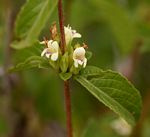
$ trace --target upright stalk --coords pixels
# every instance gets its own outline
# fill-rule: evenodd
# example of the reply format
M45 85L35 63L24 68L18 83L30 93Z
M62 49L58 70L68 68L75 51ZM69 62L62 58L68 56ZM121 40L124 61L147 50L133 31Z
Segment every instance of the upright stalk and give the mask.
M72 130L72 123L71 118L72 120L71 115L71 100L70 93L69 84L69 80L68 80L64 82L64 90L65 100L66 114L66 122L67 126L66 124L67 128L67 137L73 137Z
M65 39L64 26L64 18L63 13L62 0L59 0L58 3L58 8L59 22L61 37L61 45L60 46L62 47L60 47L63 55L65 51L66 42Z
M70 93L69 80L65 81L64 82L64 91L65 101L66 117L66 123L67 133L67 137L73 137L72 130L71 109L71 100ZM65 52L65 51L66 47L65 49L66 44L65 40L64 25L64 20L63 11L62 4L62 0L58 0L58 8L59 22L61 37L61 47L60 47L63 55Z

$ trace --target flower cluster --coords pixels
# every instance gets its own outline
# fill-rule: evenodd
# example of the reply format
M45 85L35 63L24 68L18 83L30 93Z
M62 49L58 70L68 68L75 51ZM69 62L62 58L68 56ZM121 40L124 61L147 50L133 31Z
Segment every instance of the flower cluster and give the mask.
M69 60L69 66L67 63L67 67L70 66L72 66L68 69L73 70L78 69L85 68L87 64L86 52L85 47L80 45L81 44L77 44L74 46L72 46L72 42L74 38L81 38L81 34L77 33L75 29L74 31L69 25L66 27L64 27L65 34L66 46L67 47L65 51L66 52L70 55L67 56L67 60ZM58 38L56 25L54 25L51 30L51 40L44 39L44 41L40 42L40 44L44 44L46 46L42 52L41 54L42 58L44 56L54 62L60 61L63 55L62 54L59 45L60 38ZM69 50L70 49L72 50Z

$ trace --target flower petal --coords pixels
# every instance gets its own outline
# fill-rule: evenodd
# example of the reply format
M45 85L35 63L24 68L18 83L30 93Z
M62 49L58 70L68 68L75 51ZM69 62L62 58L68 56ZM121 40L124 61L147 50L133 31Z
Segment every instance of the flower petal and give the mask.
M51 56L51 60L54 61L56 61L58 58L58 51L57 53L53 53Z
M42 51L41 56L43 57L47 51L49 49L46 48Z
M53 41L52 46L58 53L59 46L57 41Z
M75 58L74 63L75 68L78 68L78 59L77 61Z
M72 30L70 28L66 27L64 27L65 31L65 38L67 46L72 40L73 38Z
M38 42L41 44L45 44L45 41L40 41L42 42Z
M46 53L46 57L49 58L51 54L50 53Z
M81 60L83 60L85 56L85 49L82 47L77 48L75 49L73 54L73 58Z
M87 63L87 58L85 58L83 62L84 62L83 67L84 69L86 67Z
M79 60L78 59L78 64L83 65L83 61Z
M53 40L49 40L48 43L48 47L51 47Z
M81 38L82 37L81 34L77 33L76 32L73 36L73 38Z

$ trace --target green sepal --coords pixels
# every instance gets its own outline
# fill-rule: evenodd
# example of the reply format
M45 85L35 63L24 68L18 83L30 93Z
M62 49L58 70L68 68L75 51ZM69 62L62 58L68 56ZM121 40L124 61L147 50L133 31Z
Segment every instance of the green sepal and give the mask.
M71 73L76 75L79 74L79 73L82 68L83 67L79 65L79 67L77 69L74 65L73 63L70 69L70 71Z
M68 73L59 73L60 78L64 81L65 81L71 78L72 77L72 73L70 72Z
M60 65L61 72L65 73L67 71L69 63L68 56L68 52L67 52L61 57L59 67Z

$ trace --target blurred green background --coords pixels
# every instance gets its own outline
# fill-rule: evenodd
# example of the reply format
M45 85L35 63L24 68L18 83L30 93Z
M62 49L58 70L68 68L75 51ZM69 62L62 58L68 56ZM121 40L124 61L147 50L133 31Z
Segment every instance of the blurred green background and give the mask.
M150 107L150 0L64 0L65 25L69 24L80 33L82 34L82 38L81 42L85 42L93 53L92 59L87 64L95 65L103 69L110 69L118 71L127 77L131 81L134 83L135 87L139 89L143 98L143 112L139 121L129 134L123 134L118 132L117 128L112 127L112 122L119 118L115 114L98 101L76 82L71 81L72 110L74 134L75 137L122 137L126 136L137 137L150 137L150 117L149 113ZM65 137L65 115L63 89L63 82L50 70L37 70L37 69L25 71L13 74L7 74L7 68L18 61L22 61L28 55L26 51L16 51L9 47L14 38L14 30L15 18L21 7L25 2L25 0L0 0L0 109L0 137ZM43 36L49 36L49 28L53 23L58 21L57 13L57 9L56 9L46 25L39 38L41 41ZM123 129L127 127L122 126Z

